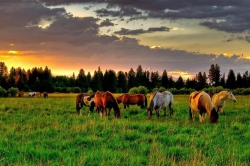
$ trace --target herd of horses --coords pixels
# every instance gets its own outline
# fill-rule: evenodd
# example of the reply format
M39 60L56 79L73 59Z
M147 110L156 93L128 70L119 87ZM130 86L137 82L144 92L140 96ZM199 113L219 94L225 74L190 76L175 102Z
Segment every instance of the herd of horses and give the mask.
M28 97L41 97L42 95L42 93L38 92L29 92L28 95ZM24 92L23 91L19 91L18 93L18 97L23 97L24 96ZM43 96L44 98L48 98L48 93L47 92L43 92Z
M150 94L149 105L148 105L147 96L143 94L123 94L116 98L110 91L100 92L99 91L91 95L87 93L81 93L76 96L76 106L77 114L81 116L81 107L85 106L89 107L89 113L92 113L95 107L99 116L105 115L109 119L111 109L115 110L114 111L114 115L117 119L121 117L121 111L118 104L122 103L124 108L129 108L130 105L138 105L142 109L147 107L148 118L151 119L153 110L155 110L157 118L159 118L161 108L164 112L164 118L166 115L166 111L168 107L170 116L174 115L173 114L173 109L174 97L172 93L168 91L162 91L164 92L157 91ZM223 112L227 98L235 102L236 102L236 98L231 91L222 91L218 93L214 94L209 94L204 91L195 91L190 94L189 99L189 109L190 119L195 119L195 112L198 112L199 116L199 121L203 122L208 115L211 123L217 123L219 116L219 112Z

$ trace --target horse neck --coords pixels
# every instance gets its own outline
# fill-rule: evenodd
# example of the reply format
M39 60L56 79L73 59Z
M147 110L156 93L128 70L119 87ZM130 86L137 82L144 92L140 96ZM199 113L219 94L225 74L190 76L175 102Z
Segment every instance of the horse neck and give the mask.
M228 99L229 97L227 96L231 94L225 93L227 94L221 93L222 95L219 94L218 97L219 99L224 101Z

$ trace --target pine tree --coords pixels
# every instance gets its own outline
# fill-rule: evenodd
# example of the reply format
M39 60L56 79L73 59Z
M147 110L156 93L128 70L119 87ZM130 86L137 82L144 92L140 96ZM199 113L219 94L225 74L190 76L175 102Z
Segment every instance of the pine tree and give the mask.
M164 70L161 78L161 86L167 89L168 87L168 83L169 85L168 80L168 76L166 70Z
M226 83L226 88L231 89L235 89L236 87L236 78L233 70L231 69L230 68L228 75Z

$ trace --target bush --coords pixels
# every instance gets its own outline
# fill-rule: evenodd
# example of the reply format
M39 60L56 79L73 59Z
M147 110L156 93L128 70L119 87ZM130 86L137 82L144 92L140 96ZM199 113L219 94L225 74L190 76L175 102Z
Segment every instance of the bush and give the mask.
M93 95L93 90L91 89L89 89L87 93L91 95L92 93Z
M6 95L7 91L3 88L0 86L0 97L3 97L5 93Z
M78 87L73 87L72 90L74 93L81 93L81 89Z
M15 97L18 93L19 92L18 88L16 88L12 87L8 89L8 91L12 97Z
M134 87L130 89L128 93L131 94L140 94L138 93L142 94L146 94L150 91L144 86L140 86L138 87Z
M138 94L139 92L138 88L136 87L134 87L130 89L128 93L131 94Z
M138 88L138 92L141 94L147 94L149 90L144 86L139 86Z

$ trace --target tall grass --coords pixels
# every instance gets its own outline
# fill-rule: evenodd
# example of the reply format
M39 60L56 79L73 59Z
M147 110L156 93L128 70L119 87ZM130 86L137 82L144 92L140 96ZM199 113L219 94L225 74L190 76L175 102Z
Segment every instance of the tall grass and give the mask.
M199 123L197 114L194 122L189 120L188 107L188 95L175 95L174 112L174 116L163 118L163 112L161 112L161 117L157 119L154 111L153 118L148 121L146 109L141 109L137 106L132 106L128 109L123 109L123 105L120 105L122 111L121 115L121 119L115 119L112 110L110 119L103 118L98 117L96 111L88 117L88 108L84 107L82 110L83 116L77 116L75 108L75 98L76 94L49 94L49 98L0 98L0 165L250 165L250 146L249 146L250 134L249 126L250 120L250 115L249 96L237 96L237 104L227 101L224 113L220 114L218 125L211 124L208 120L204 123Z

